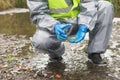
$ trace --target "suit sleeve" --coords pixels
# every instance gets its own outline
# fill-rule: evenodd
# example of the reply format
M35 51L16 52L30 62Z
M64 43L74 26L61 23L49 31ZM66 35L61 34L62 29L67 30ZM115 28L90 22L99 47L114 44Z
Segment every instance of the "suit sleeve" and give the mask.
M78 24L84 24L88 26L89 30L92 30L94 27L96 23L98 14L97 15L98 9L97 11L98 5L98 1L100 0L81 0L80 7L80 14L78 14Z
M53 31L53 28L56 23L58 23L58 21L49 15L48 0L27 0L27 5L30 11L30 17L32 22L37 25L37 27L41 28L42 29L46 29L52 31Z

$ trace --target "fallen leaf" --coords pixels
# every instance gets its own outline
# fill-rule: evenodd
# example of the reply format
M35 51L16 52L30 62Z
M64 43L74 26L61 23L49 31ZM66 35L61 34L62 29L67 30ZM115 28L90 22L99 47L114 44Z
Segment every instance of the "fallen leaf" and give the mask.
M18 67L22 65L18 64L16 64L17 67L18 65Z
M55 77L59 79L62 77L60 74L56 74L56 76Z
M25 71L29 71L31 69L29 67L28 67L21 68Z

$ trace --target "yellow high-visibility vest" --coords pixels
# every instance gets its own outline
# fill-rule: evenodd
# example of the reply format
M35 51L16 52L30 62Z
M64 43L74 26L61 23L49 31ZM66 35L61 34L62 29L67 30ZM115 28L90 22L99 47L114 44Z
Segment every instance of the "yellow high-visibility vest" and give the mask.
M79 11L80 13L80 9L79 6L80 0L73 0L73 5L69 6L66 2L65 0L48 0L48 4L50 11L50 15L55 18L58 19L64 19L69 18L73 18L78 15Z

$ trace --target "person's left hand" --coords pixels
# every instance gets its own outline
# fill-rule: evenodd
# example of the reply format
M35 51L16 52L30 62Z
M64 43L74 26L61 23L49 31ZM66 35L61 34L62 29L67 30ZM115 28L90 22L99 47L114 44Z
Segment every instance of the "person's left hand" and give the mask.
M86 25L81 24L80 23L79 28L75 36L75 39L70 39L69 42L72 43L77 43L83 40L85 36L88 31L88 29Z

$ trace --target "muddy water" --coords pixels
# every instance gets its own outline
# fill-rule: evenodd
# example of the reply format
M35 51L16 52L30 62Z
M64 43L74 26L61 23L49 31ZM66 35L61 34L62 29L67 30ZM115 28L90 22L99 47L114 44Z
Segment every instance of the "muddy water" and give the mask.
M33 49L30 43L29 37L32 36L35 31L35 26L30 22L29 17L29 13L21 13L17 14L0 15L0 80L120 80L120 33L120 23L114 25L112 35L110 40L109 47L105 54L101 56L108 62L107 66L98 66L93 64L89 61L88 60L87 55L85 52L88 40L87 36L84 41L78 44L71 44L67 42L64 42L66 49L65 53L63 56L63 61L61 62L50 62L49 59L48 55L41 52L38 52Z

